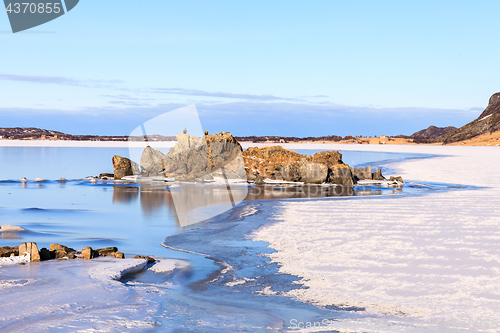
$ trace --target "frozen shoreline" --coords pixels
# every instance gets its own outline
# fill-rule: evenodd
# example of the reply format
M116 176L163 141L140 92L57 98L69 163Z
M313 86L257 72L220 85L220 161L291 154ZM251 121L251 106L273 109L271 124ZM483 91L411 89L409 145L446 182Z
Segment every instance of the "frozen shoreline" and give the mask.
M83 147L106 148L143 148L149 145L154 148L170 148L175 145L176 141L154 142L155 141L141 142L117 141L77 141L55 140L0 140L0 147L52 147L56 148L61 147Z
M405 321L427 322L432 321L441 323L440 331L456 332L467 331L464 320L489 323L483 327L485 331L495 332L494 323L500 323L500 283L497 276L500 271L500 232L497 206L500 193L500 180L494 177L496 168L500 163L500 154L493 152L491 147L403 146L356 146L322 145L322 149L365 150L376 147L377 151L428 153L447 156L413 160L390 165L405 179L464 184L483 187L475 190L438 192L412 196L371 198L363 201L343 200L322 200L295 202L281 202L276 210L276 223L262 227L253 234L252 240L268 242L278 251L267 255L280 267L279 272L301 277L300 283L307 288L295 289L283 294L315 305L365 309L364 313L378 314L383 316L370 321L378 324L399 318ZM458 321L449 331L446 322ZM412 328L408 332L429 331ZM297 149L296 145L284 146ZM393 329L379 329L389 332Z

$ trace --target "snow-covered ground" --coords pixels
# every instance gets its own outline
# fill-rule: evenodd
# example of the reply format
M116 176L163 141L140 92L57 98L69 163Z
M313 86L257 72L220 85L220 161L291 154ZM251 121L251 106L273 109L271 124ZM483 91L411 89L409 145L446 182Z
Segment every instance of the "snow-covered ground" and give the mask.
M105 257L89 260L57 260L19 265L0 265L0 332L143 332L156 326L155 317L165 293L161 285L150 284L140 287L131 287L117 280L127 273L133 273L141 271L145 268L147 261L143 259L119 259ZM186 262L177 260L169 260L161 259L149 269L165 273L179 267L186 267ZM168 284L162 286L169 288Z
M283 145L288 149L361 150L439 154L448 156L428 159L410 160L389 166L406 180L439 182L479 186L485 188L403 196L333 199L280 202L275 215L277 223L263 227L253 234L252 239L269 242L277 251L269 256L281 266L280 271L301 277L301 283L308 288L294 290L288 294L303 301L325 306L366 309L357 313L370 317L358 331L381 332L387 331L428 332L433 330L442 332L479 331L498 332L500 328L500 179L496 173L500 164L500 149L495 147L401 146ZM418 324L420 329L389 325L399 321ZM342 322L336 322L332 328L350 327L349 332L358 330ZM300 318L289 327L296 328Z

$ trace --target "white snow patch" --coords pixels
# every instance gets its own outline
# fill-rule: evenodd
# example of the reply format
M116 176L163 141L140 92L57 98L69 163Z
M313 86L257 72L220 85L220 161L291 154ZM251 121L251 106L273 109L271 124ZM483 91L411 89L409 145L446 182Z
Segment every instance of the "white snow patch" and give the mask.
M485 120L486 119L492 116L494 114L490 114L490 115L484 117L478 120L479 121Z
M179 268L184 269L189 267L189 262L187 261L182 260L166 259L157 259L154 264L150 267L148 269L156 273L167 273L172 271L177 268Z
M29 263L30 261L30 256L26 251L25 254L21 256L1 257L0 260L0 267L2 266L20 264L25 263Z

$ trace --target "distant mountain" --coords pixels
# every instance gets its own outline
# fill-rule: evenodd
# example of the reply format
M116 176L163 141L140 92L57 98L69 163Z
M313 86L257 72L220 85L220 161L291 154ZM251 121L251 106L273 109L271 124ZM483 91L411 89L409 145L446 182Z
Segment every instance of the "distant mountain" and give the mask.
M451 143L466 140L487 133L491 133L500 130L500 93L496 93L491 96L488 105L482 114L477 119L454 131L444 135L439 138L443 143Z
M437 137L451 132L457 130L457 128L452 126L444 127L429 126L428 128L414 133L409 137L414 138L427 138L425 139Z
M17 139L26 138L30 137L39 138L44 135L47 136L62 136L66 134L60 132L36 128L21 128L17 127L15 128L0 128L0 136L16 138Z

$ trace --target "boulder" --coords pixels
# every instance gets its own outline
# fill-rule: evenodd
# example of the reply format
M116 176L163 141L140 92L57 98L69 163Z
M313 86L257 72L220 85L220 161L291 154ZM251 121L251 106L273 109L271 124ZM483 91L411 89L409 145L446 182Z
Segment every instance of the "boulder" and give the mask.
M62 250L56 250L52 252L53 254L53 258L56 259L61 259L65 257L67 257L68 253L66 251Z
M252 182L254 182L256 180L257 176L255 174L247 172L246 174L247 180L247 181Z
M94 253L91 247L85 247L82 249L81 258L84 259L92 259L94 257Z
M269 147L262 147L264 148L250 147L242 153L245 168L254 174L258 174L264 178L272 178L275 173L279 171L283 171L283 167L289 163L298 169L303 164L311 161L312 157L307 155L301 155L296 152L287 150L279 146L273 146ZM282 176L286 181L286 175L282 172Z
M156 261L153 257L147 256L138 255L134 256L134 259L145 259L149 262L147 263L154 263Z
M119 252L115 252L115 257L119 259L124 259L125 257L124 253L117 251Z
M99 174L98 178L104 179L113 178L114 178L114 174L108 173L103 173Z
M351 171L355 180L357 181L360 180L371 180L372 178L372 170L371 166L368 166L368 167L361 169L351 168Z
M163 153L149 146L147 146L144 150L142 154L140 162L140 166L145 176L157 176L163 173L163 168L162 161L165 156Z
M312 158L312 161L325 164L328 168L332 167L333 165L342 164L343 164L342 159L342 154L337 151L323 151L321 152L315 153Z
M126 176L130 176L135 174L134 173L131 160L127 158L116 155L112 158L114 173L114 178L116 179L120 179Z
M177 144L169 150L162 160L162 168L166 177L174 177L178 180L185 180L198 178L202 178L203 176L212 172L208 146L204 138L200 138L187 134L176 134L177 140Z
M291 181L291 182L300 180L301 179L301 175L299 169L291 163L288 163L282 168L281 173L285 181Z
M329 170L328 181L329 183L334 184L346 186L352 186L354 185L354 181L351 169L348 165L342 164L338 164L336 165L332 165Z
M77 251L73 249L66 246L55 243L52 244L50 244L50 251L56 251L58 250L63 251L68 253L75 252Z
M327 180L328 172L328 168L325 164L314 162L309 162L302 165L299 170L301 175L301 181L311 184L319 184L323 183Z
M27 243L26 244L26 253L27 251L30 255L30 261L35 262L41 261L40 260L40 256L38 248L36 243L34 242L29 242Z
M177 144L166 154L162 160L162 167L166 177L175 177L176 180L185 181L195 180L215 171L220 172L224 171L230 178L245 179L246 175L243 158L241 154L242 150L236 139L229 132L223 132L213 135L206 135L203 137L197 137L187 134L176 134Z
M5 247L0 247L0 257L10 257L13 253L13 255L18 256L19 254L19 246L12 246L14 247L7 246L3 246Z
M48 260L52 259L51 253L47 248L43 248L41 249L40 250L40 260Z
M24 255L25 252L27 252L27 243L22 243L21 245L20 243L19 250L19 255Z
M401 183L404 183L403 178L400 176L394 177L396 176L390 176L390 179L388 180L393 181L397 181Z
M380 169L377 170L377 171L372 174L372 179L375 180L385 180L385 178L382 174L382 170Z
M115 256L116 252L118 251L117 247L109 247L105 248L97 249L94 251L94 256Z

